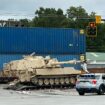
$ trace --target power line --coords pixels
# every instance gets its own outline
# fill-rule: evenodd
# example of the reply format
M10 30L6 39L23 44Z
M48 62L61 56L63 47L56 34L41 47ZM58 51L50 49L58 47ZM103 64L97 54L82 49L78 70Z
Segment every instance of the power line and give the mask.
M28 14L0 14L0 16L34 16L36 15Z

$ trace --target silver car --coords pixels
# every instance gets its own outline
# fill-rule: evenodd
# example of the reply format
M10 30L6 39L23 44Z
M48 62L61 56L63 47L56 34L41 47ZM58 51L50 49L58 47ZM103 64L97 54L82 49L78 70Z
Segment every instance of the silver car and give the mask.
M100 95L103 94L104 94L105 90L105 73L94 73L96 74L92 73L88 73L90 74L83 74L78 76L77 78L76 87L77 92L78 90L79 95L84 95L86 93L91 93L95 92Z

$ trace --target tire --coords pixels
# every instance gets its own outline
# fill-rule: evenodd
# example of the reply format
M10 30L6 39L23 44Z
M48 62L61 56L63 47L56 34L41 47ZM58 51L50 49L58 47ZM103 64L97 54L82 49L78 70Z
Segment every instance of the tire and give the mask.
M105 91L104 90L104 86L101 85L99 88L99 89L97 93L99 95L103 95Z
M79 92L78 91L79 95L83 96L85 93L83 92Z

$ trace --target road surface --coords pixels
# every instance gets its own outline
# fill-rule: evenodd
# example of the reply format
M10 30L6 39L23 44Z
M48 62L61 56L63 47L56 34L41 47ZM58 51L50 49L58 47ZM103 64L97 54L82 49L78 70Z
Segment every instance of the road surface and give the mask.
M75 89L61 90L52 90L54 89L50 90L50 89L45 90L41 90L27 91L18 91L6 90L2 89L3 87L3 85L0 85L0 105L105 105L105 95L101 95L99 96L96 94L87 94L84 96L79 96L77 92L76 93Z

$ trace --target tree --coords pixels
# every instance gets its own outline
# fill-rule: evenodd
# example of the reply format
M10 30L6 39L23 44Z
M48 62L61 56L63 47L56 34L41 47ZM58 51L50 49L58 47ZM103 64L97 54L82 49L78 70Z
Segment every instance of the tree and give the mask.
M70 22L69 27L78 28L82 28L86 27L87 23L89 22L86 18L90 17L89 16L85 9L80 6L78 7L72 7L74 6L70 7L71 8L67 9L67 14L69 21L70 19L69 24Z
M72 7L74 6L70 7L71 8L67 9L68 18L73 18L71 19L76 18L76 19L82 17L87 17L88 15L88 14L85 9L80 6L78 7Z
M36 15L34 19L33 20L33 26L38 27L62 27L64 26L67 27L63 24L67 23L66 15L63 14L63 10L61 9L57 9L57 10L53 8L45 8L41 7L40 9L35 12L35 16Z
M24 27L29 27L30 25L30 21L27 19L20 19L19 21L21 26Z

